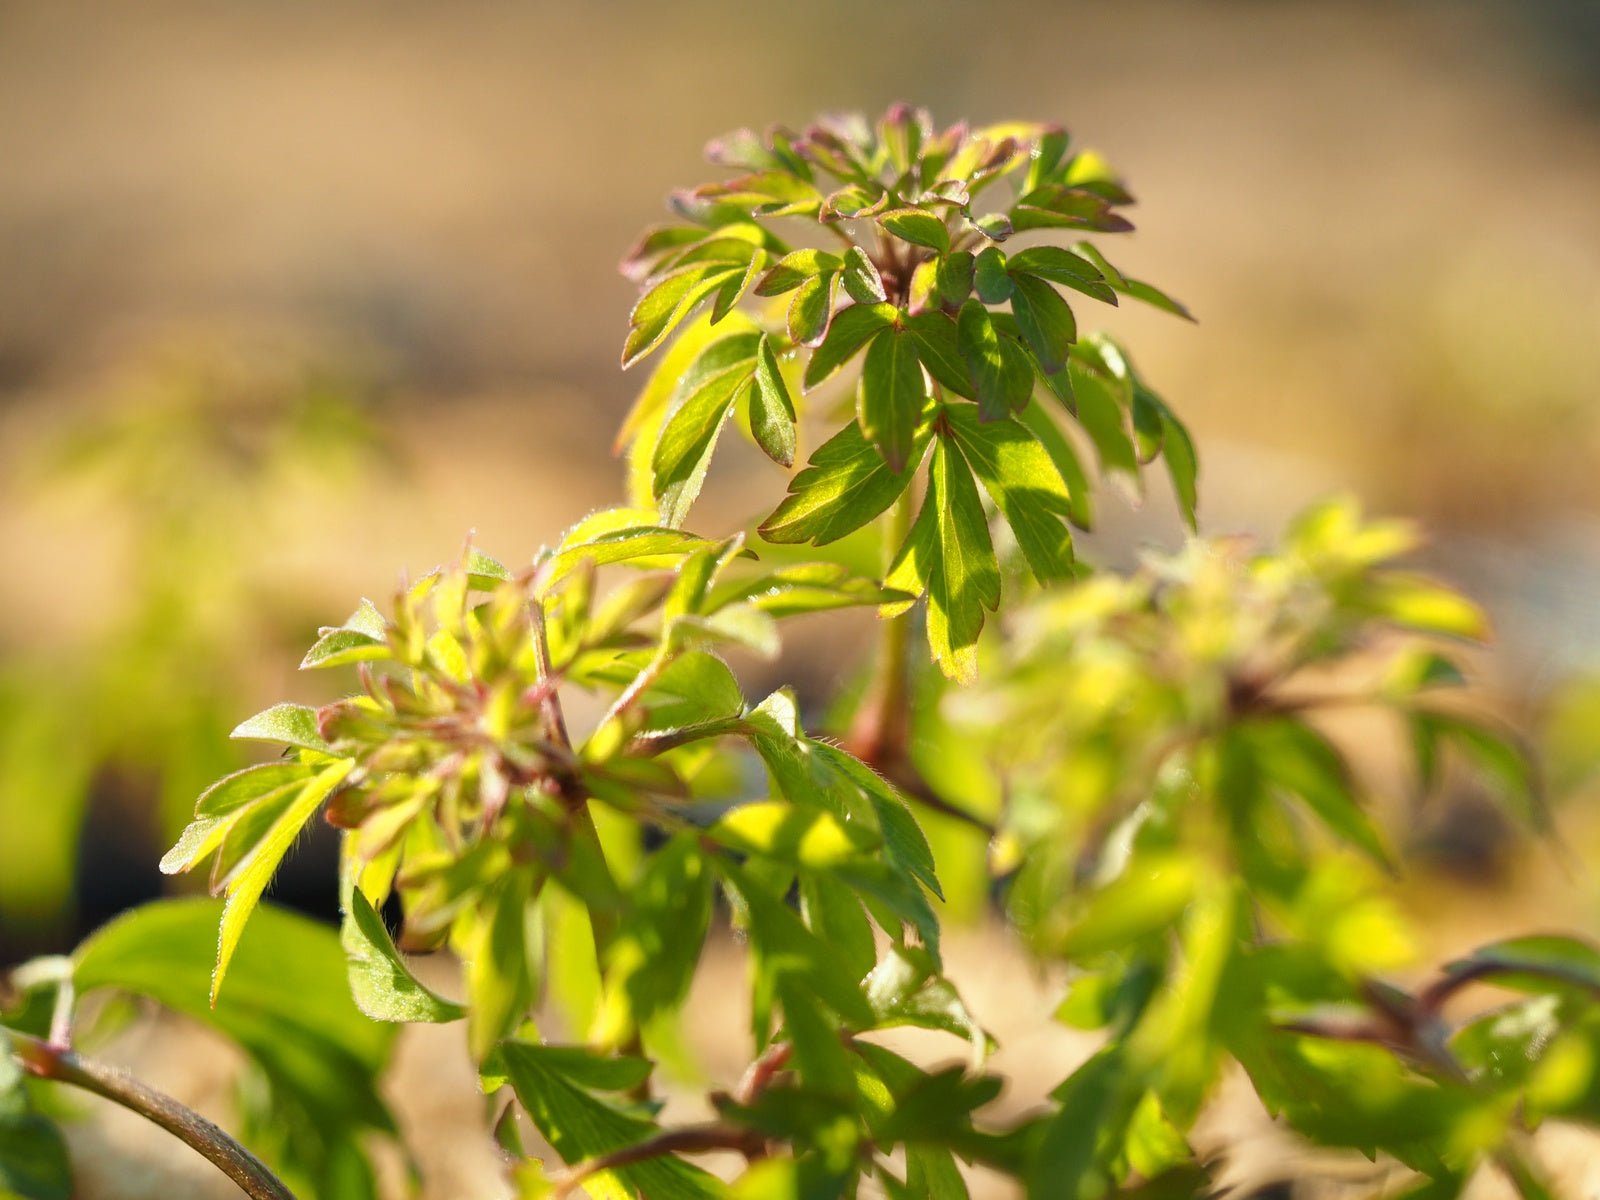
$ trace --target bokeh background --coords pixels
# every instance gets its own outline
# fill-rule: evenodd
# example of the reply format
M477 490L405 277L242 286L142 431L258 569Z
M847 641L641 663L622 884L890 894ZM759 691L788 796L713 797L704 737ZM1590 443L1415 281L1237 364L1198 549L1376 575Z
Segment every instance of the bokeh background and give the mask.
M162 892L154 864L206 782L245 759L224 737L237 719L285 696L319 696L292 668L316 627L457 553L469 529L486 551L517 562L622 488L609 440L639 380L615 369L632 290L613 265L671 188L702 179L701 144L723 130L909 99L941 120L1057 119L1112 158L1142 202L1119 262L1189 302L1198 328L1150 312L1105 314L1197 435L1204 529L1271 534L1298 505L1334 489L1355 492L1375 511L1419 516L1433 535L1428 564L1483 599L1501 633L1484 667L1487 699L1551 752L1551 782L1577 857L1594 859L1582 785L1600 726L1600 424L1600 4L1590 0L1124 0L1120 3L813 0L808 6L716 3L366 3L35 0L0 4L0 964L66 947L116 909ZM1447 825L1428 830L1415 906L1439 934L1470 925L1598 925L1600 888L1510 841L1466 796ZM1167 496L1157 493L1137 512L1108 494L1091 555L1112 563L1181 537ZM276 897L324 912L333 907L330 845L313 841L296 856ZM738 526L780 482L758 465L723 479L701 505ZM486 1177L441 1151L446 1188ZM1000 947L973 934L968 961L1009 963ZM866 644L861 621L836 632Z

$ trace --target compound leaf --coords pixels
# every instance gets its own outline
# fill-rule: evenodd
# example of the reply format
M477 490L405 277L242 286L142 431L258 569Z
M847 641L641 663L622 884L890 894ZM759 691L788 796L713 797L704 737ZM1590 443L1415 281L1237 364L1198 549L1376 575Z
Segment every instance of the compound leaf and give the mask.
M597 1097L580 1082L569 1059L557 1049L520 1041L507 1041L496 1050L498 1063L539 1131L566 1163L576 1163L645 1141L660 1131L656 1123L622 1110ZM674 1156L662 1156L592 1176L584 1182L593 1195L608 1197L646 1196L653 1200L716 1200L724 1190L714 1177Z
M951 407L946 414L955 437L971 467L1012 530L1033 574L1042 584L1071 577L1073 568L1072 539L1064 520L1073 510L1068 488L1045 448L1025 427L1010 419L982 423L969 409Z
M873 339L866 355L859 389L858 417L862 435L875 444L892 471L899 473L905 470L913 447L917 425L926 397L926 388L915 339L903 331L891 328L883 331Z
M903 470L895 471L862 432L859 423L852 421L813 453L807 467L791 479L789 494L758 528L762 536L770 542L827 544L857 529L883 512L908 486L922 455L915 444Z
M967 684L976 679L978 637L983 627L985 609L993 610L999 602L1000 576L981 501L971 471L958 449L942 437L936 446L925 505L931 505L936 516L937 557L928 576L929 596L928 635L934 658L948 677Z

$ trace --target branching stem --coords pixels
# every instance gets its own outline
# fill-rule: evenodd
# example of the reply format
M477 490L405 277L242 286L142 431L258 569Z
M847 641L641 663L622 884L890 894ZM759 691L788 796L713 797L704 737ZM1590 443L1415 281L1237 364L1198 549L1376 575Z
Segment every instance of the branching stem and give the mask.
M197 1151L236 1183L251 1200L294 1200L294 1196L270 1169L217 1125L170 1097L151 1088L122 1071L81 1057L68 1049L12 1029L6 1033L13 1052L26 1071L36 1077L73 1086L107 1099L148 1119Z

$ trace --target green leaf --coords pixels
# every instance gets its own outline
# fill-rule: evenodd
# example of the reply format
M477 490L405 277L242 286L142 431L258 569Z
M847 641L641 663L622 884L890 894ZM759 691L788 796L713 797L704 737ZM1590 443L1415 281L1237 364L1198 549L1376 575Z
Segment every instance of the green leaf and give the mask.
M306 918L268 906L260 908L232 958L226 991L212 1002L210 984L220 905L207 899L182 899L149 903L108 923L81 945L74 955L73 981L80 995L108 987L144 996L215 1029L239 1045L262 1066L276 1087L288 1090L328 1129L363 1127L392 1132L395 1126L377 1092L378 1077L387 1063L396 1028L371 1021L357 1009L345 979L345 955L335 932Z
M791 302L787 313L786 328L791 340L798 345L816 346L828 328L835 286L839 277L837 272L829 272L808 278L800 285Z
M318 731L316 710L302 705L283 703L271 707L239 724L230 734L233 739L268 741L325 753L329 752L329 747Z
M1134 495L1138 494L1140 476L1136 453L1126 425L1125 411L1117 383L1099 372L1083 366L1075 358L1067 370L1077 405L1078 422L1095 446L1103 472L1118 478Z
M906 1180L906 1200L970 1200L970 1194L951 1151L942 1147L911 1145L906 1150L907 1175Z
M737 274L728 279L716 293L709 319L711 324L718 324L727 318L735 306L749 290L767 260L764 251L756 250L751 257L742 274Z
M653 488L663 524L670 528L680 527L699 492L720 433L740 396L753 385L757 359L753 358L733 364L704 382L666 422L655 449Z
M971 219L971 224L986 238L993 242L1002 242L1008 239L1018 228L1006 213L995 212L981 215Z
M1006 255L994 246L988 246L978 253L975 260L974 283L978 297L985 305L999 305L1011 299L1014 289L1011 278L1007 272Z
M604 994L590 1037L607 1046L624 1045L634 1031L663 1014L677 1011L687 999L711 920L714 897L714 877L696 834L682 833L649 857L644 869L628 891L629 909L606 949Z
M1070 142L1070 135L1061 127L1051 126L1045 128L1039 135L1025 176L1020 188L1021 194L1026 195L1045 183L1058 179L1060 175L1059 169Z
M1399 650L1385 667L1380 690L1384 697L1399 701L1407 700L1421 692L1437 688L1457 688L1467 685L1467 677L1461 666L1453 660L1424 645L1411 645Z
M1111 264L1098 249L1089 242L1078 243L1075 249L1101 272L1108 286L1117 291L1191 321L1196 320L1186 307L1149 284L1126 277Z
M211 786L197 801L195 818L183 832L178 841L159 862L163 874L173 874L189 870L221 846L231 830L248 808L259 805L269 806L298 790L314 773L314 768L298 762L284 761L246 768L229 775Z
M971 251L955 251L936 260L935 287L938 299L944 305L959 306L967 300L973 288L975 273L975 259Z
M500 1045L497 1055L515 1092L537 1128L564 1161L573 1164L646 1141L660 1131L654 1122L624 1111L596 1097L572 1077L570 1060L545 1047L511 1040ZM584 1183L591 1194L608 1198L642 1196L655 1200L717 1200L724 1190L716 1178L674 1156L662 1156L593 1176Z
M1027 1200L1086 1200L1106 1193L1104 1174L1097 1161L1102 1138L1114 1143L1133 1110L1135 1085L1122 1045L1114 1044L1099 1051L1051 1094L1060 1107L1045 1121L1027 1175Z
M1033 384L1033 371L1026 352L1014 340L999 333L989 312L976 300L969 300L962 307L957 322L957 343L978 401L980 413L985 420L999 420L1012 411L1025 408L1031 396Z
M585 1089L610 1092L625 1092L636 1088L651 1076L655 1066L650 1060L636 1056L602 1053L587 1045L544 1045L539 1048L540 1056L551 1069L557 1070L571 1082Z
M879 223L892 234L908 242L935 250L940 255L948 254L950 248L949 231L943 220L931 213L918 209L905 208L887 211L878 217Z
M630 313L630 327L622 355L622 364L625 369L658 346L690 313L714 291L745 273L745 263L732 266L725 262L707 262L692 264L672 271L661 277L643 294Z
M631 503L640 508L653 507L653 466L655 445L667 417L693 387L690 379L700 377L704 366L721 362L722 345L729 340L728 328L739 330L731 336L759 335L752 322L735 311L720 328L711 325L707 314L691 320L657 361L623 423L615 443L615 448L627 447L628 493Z
M945 899L935 872L934 857L922 829L898 792L871 768L837 747L814 742L815 752L836 770L848 778L869 800L874 810L884 844L884 854L891 866L917 880L939 899Z
M1088 477L1082 466L1076 451L1051 414L1040 405L1031 405L1020 413L1017 419L1033 433L1048 454L1067 488L1069 499L1069 520L1080 529L1090 529L1093 521L1092 496Z
M796 447L796 416L793 404L768 337L763 335L758 347L754 376L755 386L750 396L750 423L752 435L765 454L775 462L785 467L792 466Z
M61 1133L51 1121L35 1111L25 1086L26 1077L19 1062L14 1058L7 1031L0 1026L0 1195L12 1200L70 1200L73 1193L72 1173L66 1145Z
M755 294L762 296L777 296L796 289L806 282L819 276L840 271L844 266L844 260L838 256L821 250L807 248L794 251L783 256L755 286Z
M323 668L346 665L356 662L387 659L392 655L386 642L355 630L336 628L325 631L308 651L300 665L301 669Z
M968 408L952 406L945 414L963 454L1013 532L1034 576L1043 584L1073 576L1072 539L1064 521L1073 508L1067 487L1046 449L1030 431L1011 419L983 422Z
M645 728L652 730L672 729L740 715L744 708L744 697L737 681L727 664L712 654L698 650L688 650L673 657L659 673L642 699L647 712Z
M925 505L932 505L937 517L938 551L933 569L928 572L929 594L928 635L934 658L947 677L968 684L976 679L978 637L984 622L984 609L994 610L1000 598L1000 575L981 502L972 474L959 450L942 438L935 449Z
M896 1087L893 1112L877 1127L877 1136L887 1141L921 1142L959 1147L964 1156L988 1156L998 1140L978 1136L972 1128L972 1115L975 1110L993 1101L1002 1089L1002 1080L992 1076L968 1076L959 1065L927 1073L921 1073L908 1084ZM885 1056L863 1046L861 1051L881 1073Z
M1036 275L1053 282L1065 284L1072 280L1099 281L1105 279L1105 273L1087 258L1061 247L1050 245L1028 247L1012 255L1009 260L1009 270L1016 273Z
M772 895L756 878L753 873L723 861L717 867L737 891L744 904L752 947L761 973L771 981L783 976L792 976L806 990L823 1001L855 1029L869 1028L874 1017L858 983L827 945L802 923L781 897Z
M842 282L847 293L858 304L883 303L887 297L881 277L875 265L859 246L852 246L845 254Z
M1163 403L1160 407L1163 436L1163 455L1180 509L1186 523L1191 531L1197 530L1197 496L1196 479L1198 471L1198 460L1192 440L1187 429Z
M915 338L900 330L890 328L883 331L873 339L867 351L860 384L858 402L858 421L863 435L877 446L891 470L899 473L905 471L914 446L917 425L927 394Z
M791 479L789 495L759 527L761 536L772 542L827 544L857 529L883 512L908 486L922 455L914 448L903 471L895 472L853 421L814 452L807 467Z
M743 854L763 856L797 869L827 871L848 863L861 862L877 843L870 833L854 825L847 825L825 809L809 808L778 801L758 801L740 805L727 812L707 831L710 838Z
M599 566L623 563L641 569L651 570L675 567L685 556L709 544L706 539L681 530L649 525L637 525L610 531L571 545L565 545L547 561L540 574L545 593L586 562Z
M699 227L679 225L661 225L648 228L620 263L621 274L639 284L656 272L660 262L672 254L704 239L705 231Z
M1113 305L1117 304L1116 292L1105 281L1105 276L1092 262L1063 248L1055 246L1035 246L1011 256L1008 269L1015 274L1031 275L1069 287Z
M1515 815L1535 830L1548 831L1550 820L1534 765L1527 753L1515 740L1477 721L1447 713L1418 711L1412 714L1413 738L1433 745L1445 740L1457 747L1485 777ZM1419 746L1419 759L1426 756Z
M1354 792L1348 765L1338 750L1326 738L1299 721L1286 719L1263 722L1251 722L1238 726L1233 733L1255 758L1264 777L1280 788L1300 797L1334 835L1364 852L1378 864L1392 871L1394 862L1375 823L1362 808Z
M707 605L707 612L735 602L747 602L776 618L840 608L881 604L895 597L874 580L856 575L840 563L801 563L719 587Z
M866 187L852 183L829 195L824 202L820 215L822 220L862 218L871 216L885 207L889 199L888 194L879 187Z
M776 972L771 984L773 993L783 1007L785 1034L792 1047L793 1066L801 1082L808 1091L834 1097L849 1097L855 1092L855 1075L851 1056L841 1042L836 1024L823 1010L818 997L808 986L798 981L791 971Z
M810 872L800 876L799 893L802 914L808 928L836 951L849 975L863 980L873 968L877 952L873 930L865 910L851 886L825 873Z
M1132 223L1112 211L1108 200L1089 187L1046 184L1024 195L1009 214L1015 229L1019 231L1047 228L1071 228L1107 232L1127 232L1133 229Z
M510 571L498 560L473 546L468 548L463 566L471 587L484 591L492 591L501 584L512 581L513 577ZM364 616L359 609L356 620Z
M875 335L900 320L898 310L890 304L857 304L839 311L828 326L825 336L812 354L804 375L804 388L808 391L829 377L858 353Z
M918 357L932 378L941 386L960 396L974 397L974 389L959 345L956 321L943 311L927 311L908 318L904 325L904 332L914 340Z
M351 992L360 1010L375 1021L441 1023L456 1021L467 1015L462 1007L437 995L415 978L397 950L383 922L360 888L351 886L349 890L340 940L346 953Z
M370 601L363 599L357 610L341 627L322 630L318 640L308 651L300 665L302 669L323 668L363 661L383 659L391 655L386 639L388 622Z
M215 1002L245 925L281 861L305 824L355 765L354 759L342 759L324 768L304 783L291 803L230 873L225 884L226 900L221 920L215 967L212 975L211 1000Z
M534 997L535 985L532 961L530 907L534 892L534 881L527 869L509 870L480 893L462 945L467 996L468 1046L475 1061L483 1062L498 1043L521 1024Z
M938 560L938 516L936 510L924 501L903 542L896 552L884 580L884 586L902 597L884 602L878 616L885 619L899 616L911 609L916 601L927 593L931 574Z
M868 1001L877 1015L878 1028L909 1026L946 1032L973 1043L974 1066L995 1047L994 1040L980 1025L951 982L938 974L936 965L926 951L902 945L891 945L865 981L864 986Z
M1489 622L1482 609L1447 586L1422 576L1390 570L1370 579L1362 591L1361 606L1374 615L1409 629L1474 641L1485 641L1490 635Z
M1174 856L1160 856L1132 864L1122 875L1087 898L1080 916L1067 931L1056 948L1065 957L1078 960L1123 947L1153 933L1167 929L1178 919L1193 897L1197 881L1196 868L1188 859Z
M1124 292L1134 298L1192 322L1195 318L1186 306L1149 284L1138 280L1124 278Z
M1092 243L1085 241L1077 244L1073 250L1093 265L1112 288L1125 291L1127 284L1122 274L1107 260L1099 249Z
M1046 373L1054 374L1067 364L1071 345L1077 340L1076 322L1070 307L1050 283L1036 276L1015 274L1012 278L1015 289L1011 297L1011 305L1023 339L1032 350Z

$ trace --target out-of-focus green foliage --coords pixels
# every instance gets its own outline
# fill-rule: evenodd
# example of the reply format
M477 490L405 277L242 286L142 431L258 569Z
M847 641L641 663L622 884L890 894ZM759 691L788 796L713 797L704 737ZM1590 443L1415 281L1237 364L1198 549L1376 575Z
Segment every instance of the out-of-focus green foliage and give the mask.
M1179 556L1151 558L1130 578L1099 576L1015 610L988 685L957 696L956 736L982 739L1008 799L994 848L1011 918L1039 955L1071 965L1075 978L1057 1016L1071 1026L1111 1030L1111 1045L1061 1085L1030 1185L1041 1196L1069 1162L1082 1196L1155 1172L1137 1163L1157 1113L1170 1166L1188 1160L1185 1135L1229 1059L1242 1063L1266 1106L1309 1139L1386 1153L1437 1178L1464 1180L1480 1161L1513 1152L1529 1114L1528 1074L1500 1072L1480 1044L1488 1017L1457 1031L1439 1011L1460 980L1513 974L1507 954L1489 950L1413 997L1378 980L1413 961L1415 939L1383 886L1397 859L1343 751L1320 725L1324 715L1359 708L1384 712L1410 732L1420 784L1429 786L1442 753L1467 757L1535 831L1546 821L1523 751L1505 731L1447 702L1467 677L1460 649L1487 632L1480 612L1453 592L1392 564L1416 543L1414 529L1399 522L1362 523L1353 505L1340 500L1302 514L1276 553L1255 553L1242 541L1194 541ZM1538 993L1589 988L1580 968L1595 952L1578 943L1555 939L1529 985ZM1547 1035L1592 1021L1589 1002L1572 994L1564 1010L1547 1001ZM1528 1044L1528 1073L1537 1074L1543 1043ZM1452 1048L1461 1039L1479 1048L1467 1063Z
M307 1196L358 1198L376 1195L376 1184L367 1160L365 1142L372 1135L397 1136L397 1128L376 1087L393 1043L394 1028L370 1020L357 1009L341 979L344 956L335 934L310 920L279 910L265 910L240 944L232 962L229 993L212 1001L208 969L219 913L215 902L195 899L151 903L104 926L74 952L71 979L80 997L104 988L141 996L207 1025L240 1046L252 1065L236 1092L243 1119L243 1141L279 1164L287 1182Z
M682 223L650 232L627 264L645 282L623 358L630 363L677 334L625 427L637 507L598 511L515 571L476 550L321 633L301 665L355 673L353 694L319 708L283 702L234 729L281 752L212 784L161 867L179 873L207 863L222 904L215 954L195 952L192 906L145 910L93 939L70 968L34 963L10 1027L71 1032L72 986L129 989L210 1021L245 1047L273 1088L249 1125L275 1162L317 1196L361 1195L370 1182L357 1138L390 1129L374 1088L388 1040L368 1022L461 1022L485 1091L528 1118L563 1166L526 1155L510 1120L495 1125L519 1196L640 1200L833 1200L864 1195L961 1200L974 1165L1010 1178L1032 1199L1211 1195L1216 1163L1190 1143L1225 1071L1237 1063L1267 1108L1307 1140L1399 1163L1410 1195L1455 1196L1481 1167L1499 1167L1525 1197L1548 1194L1526 1135L1548 1116L1600 1122L1600 950L1556 934L1507 940L1466 955L1409 991L1387 980L1414 952L1387 885L1398 856L1323 715L1352 707L1386 712L1404 728L1421 787L1459 756L1536 832L1548 828L1532 765L1512 736L1445 697L1467 681L1464 650L1487 632L1475 606L1396 563L1417 541L1407 524L1364 521L1347 501L1312 508L1273 553L1212 538L1117 577L1075 562L1066 523L1088 520L1088 482L1070 439L1092 443L1104 474L1130 477L1160 451L1192 520L1196 463L1185 432L1109 341L1083 336L1057 287L1178 307L1083 246L998 249L1014 233L1067 228L1119 233L1127 195L1098 161L1042 125L936 132L924 115L896 107L875 128L858 119L714 143L712 157L749 173L676 198ZM991 1115L1003 1082L983 1067L994 1041L944 971L935 855L909 800L983 830L1005 911L1033 953L1071 975L1055 1017L1103 1038L1088 1060L1009 1123ZM786 617L862 606L882 618L881 671L844 746L808 734L788 689L751 702L724 653L775 655ZM790 466L799 442L795 381L819 383L860 355L855 417L823 442L753 542L683 529L722 429L734 412L769 457ZM719 913L741 933L749 965L749 1068L735 1087L708 1092L699 1124L664 1123L655 1081ZM257 910L264 890L301 830L319 814L343 831L343 956L351 995L320 1007L334 945ZM768 545L828 544L875 521L886 537L881 579L834 560L799 564ZM954 1062L930 1065L888 1050L875 1034L907 1025L953 1037ZM406 955L443 947L461 963L448 996L423 985ZM1510 1006L1452 1019L1445 1002L1479 981L1514 991ZM766 223L781 218L834 230L841 252L789 248ZM907 649L912 612L922 612L940 675L919 682ZM1026 567L999 622L1001 529ZM559 1000L567 1036L548 1039L530 1016L542 994ZM981 813L951 802L963 778L997 801ZM792 295L785 312L735 313L749 295ZM736 1155L726 1180L689 1160L708 1151ZM1009 201L983 209L974 197L1001 179L1014 185ZM1040 383L1076 421L1031 402ZM28 1153L53 1163L44 1127Z
M241 761L227 747L225 733L275 618L252 567L252 539L286 536L292 524L286 508L323 498L370 455L376 436L346 385L310 373L298 380L273 382L185 355L125 385L112 412L45 434L27 476L14 482L40 503L70 494L88 502L122 543L122 570L86 616L87 633L52 644L9 645L0 689L0 922L31 925L39 937L69 921L75 852L87 805L95 789L119 789L146 812L152 839L181 829L197 788Z

